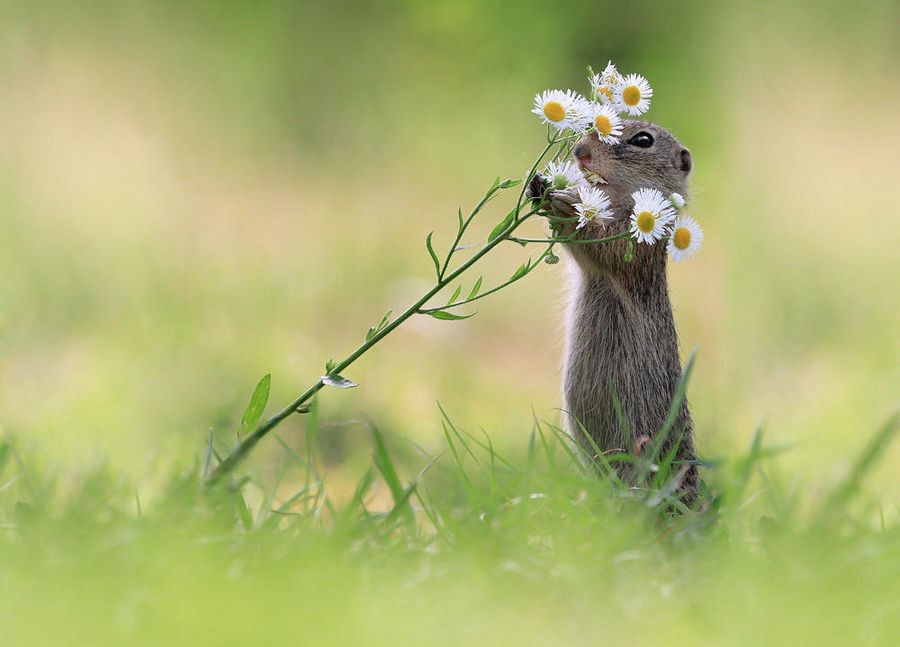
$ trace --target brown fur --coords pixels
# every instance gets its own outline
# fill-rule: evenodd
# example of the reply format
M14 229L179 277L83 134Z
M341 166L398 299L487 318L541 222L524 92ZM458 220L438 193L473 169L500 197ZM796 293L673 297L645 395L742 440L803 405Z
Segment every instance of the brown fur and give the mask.
M667 285L665 241L658 241L653 245L635 244L633 262L624 261L627 240L604 244L571 244L567 246L576 266L566 321L564 392L568 427L573 436L580 439L579 421L603 452L640 451L647 438L653 439L664 423L682 373L677 337ZM687 197L687 179L691 169L691 155L675 137L660 127L643 121L627 120L619 144L613 146L599 141L595 133L584 136L574 149L583 169L600 174L609 184L597 185L611 197L614 220L590 222L576 233L583 240L606 237L627 231L633 202L630 194L642 187L656 188L667 196L675 191ZM681 405L678 419L663 448L663 454L682 436L677 460L694 460L691 414L686 401ZM570 189L549 193L549 206L556 216L573 216L578 193ZM697 469L692 465L685 470L682 489L686 499L693 500L697 484ZM652 147L643 148L628 144L629 139L643 130L655 137ZM563 225L563 235L574 232L574 220ZM621 469L622 476L632 478L627 469ZM616 399L621 407L621 414L616 413Z

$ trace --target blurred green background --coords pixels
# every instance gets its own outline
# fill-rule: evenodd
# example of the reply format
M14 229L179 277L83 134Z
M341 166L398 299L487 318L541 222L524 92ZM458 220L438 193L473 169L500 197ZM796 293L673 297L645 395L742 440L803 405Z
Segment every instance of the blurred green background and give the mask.
M764 423L770 443L793 446L784 461L807 481L831 483L897 403L900 317L896 175L900 167L899 4L890 0L862 3L510 2L16 2L0 3L0 267L3 274L2 420L4 432L38 448L49 464L68 475L105 461L139 483L150 484L199 456L208 430L230 434L259 376L273 373L272 407L285 403L322 372L324 360L349 353L387 309L404 307L428 285L430 266L422 240L431 229L444 245L454 230L456 207L469 207L496 176L521 177L542 145L544 131L529 112L533 93L552 86L585 90L585 66L614 62L648 77L656 93L649 118L673 130L694 153L692 213L707 230L704 253L671 271L672 294L683 350L700 350L691 394L700 452L711 459L745 445L757 424ZM353 421L363 418L432 450L441 443L437 400L468 429L485 428L501 445L524 445L534 415L557 418L565 270L550 266L479 306L479 316L464 322L412 321L348 373L361 387L322 396L325 450L334 466L370 446ZM487 276L505 278L527 253L512 246L486 261ZM869 487L899 493L896 448ZM498 203L472 234L479 241L504 212ZM254 460L261 468L277 454L275 442L262 445ZM299 443L303 420L287 422L283 437Z

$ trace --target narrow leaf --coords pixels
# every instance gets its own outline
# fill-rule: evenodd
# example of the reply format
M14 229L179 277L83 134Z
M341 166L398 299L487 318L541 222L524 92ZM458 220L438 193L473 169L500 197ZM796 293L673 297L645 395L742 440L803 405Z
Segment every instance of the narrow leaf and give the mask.
M482 285L483 277L479 276L467 298L467 300L470 300L476 296L479 292Z
M522 264L513 274L509 280L510 282L515 281L521 278L526 275L529 271L531 267L531 259L526 263Z
M507 179L503 181L500 185L500 189L507 189L521 184L522 180Z
M240 492L237 492L235 500L235 506L241 523L245 530L251 530L253 526L253 521L252 514L246 502Z
M268 401L270 391L271 379L271 374L266 374L258 383L251 397L250 401L243 414L241 424L238 433L239 437L254 429L262 416Z
M366 341L370 340L376 335L381 332L386 325L393 311L389 310L383 317L377 325L370 327L367 333L366 337Z
M375 466L381 474L390 491L395 505L399 504L403 498L404 494L404 490L393 462L387 450L382 434L376 427L372 426L371 429L373 437L374 450L373 457Z
M842 510L844 505L859 488L864 478L872 469L879 459L883 458L887 453L888 448L894 437L900 430L900 413L895 412L869 442L855 462L846 478L830 495L824 510L833 513L837 510Z
M457 287L447 302L447 305L453 304L459 295L460 295L462 287L460 283Z
M491 232L488 238L488 242L490 242L497 238L513 221L516 215L516 210L514 209L506 215L502 221L497 224Z
M323 384L337 388L344 389L352 388L358 386L358 384L347 378L334 374L322 376L321 380Z
M439 310L435 311L431 311L425 312L434 318L441 320L462 320L467 319L471 317L477 313L472 313L468 315L459 315L443 310Z
M437 256L434 250L432 243L433 232L430 232L426 238L426 246L429 254L433 262L436 275L440 280L440 264Z

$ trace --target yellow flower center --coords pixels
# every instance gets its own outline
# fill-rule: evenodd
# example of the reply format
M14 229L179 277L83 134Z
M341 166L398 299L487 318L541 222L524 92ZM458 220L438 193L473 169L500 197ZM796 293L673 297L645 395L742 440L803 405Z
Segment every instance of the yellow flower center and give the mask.
M691 231L685 227L679 227L674 231L673 242L675 247L680 250L685 250L690 246L691 240Z
M609 87L602 86L598 86L596 90L598 97L602 96L611 101L613 98L613 94Z
M630 85L623 90L622 99L627 106L634 107L641 101L641 94L638 86Z
M554 122L562 121L565 117L566 113L563 105L555 101L548 101L543 108L543 112L548 119Z
M647 211L643 211L636 217L636 227L643 233L651 233L655 227L656 220L652 212Z
M601 135L605 136L609 136L612 130L612 125L610 120L608 116L604 115L599 115L595 117L595 126L597 130Z

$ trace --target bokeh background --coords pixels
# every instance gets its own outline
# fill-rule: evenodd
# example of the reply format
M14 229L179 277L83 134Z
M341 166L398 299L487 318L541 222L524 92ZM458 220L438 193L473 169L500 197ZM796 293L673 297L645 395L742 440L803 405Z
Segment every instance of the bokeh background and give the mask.
M691 393L700 452L713 459L745 445L760 423L771 443L792 448L783 458L787 477L818 488L832 483L898 402L900 342L897 173L900 168L899 5L895 2L582 2L423 1L317 2L165 1L5 2L0 3L0 268L3 276L2 431L37 449L49 466L68 476L103 462L145 485L196 461L209 430L231 435L254 384L265 372L273 375L271 409L288 401L321 372L325 359L347 355L385 311L404 307L427 287L431 270L422 239L433 229L438 243L448 244L458 208L472 205L496 175L520 178L542 146L544 131L529 112L534 93L550 86L585 90L585 67L614 62L648 76L656 92L649 118L671 129L692 149L695 162L691 211L706 227L706 248L700 256L671 270L672 293L683 349L700 351ZM564 269L549 266L479 306L478 316L464 322L412 321L347 373L362 386L349 392L328 391L321 399L324 450L335 471L369 448L358 419L432 450L441 444L438 400L462 427L486 430L500 445L524 446L534 416L557 418ZM505 278L525 257L512 245L485 262L486 277ZM868 487L900 493L896 448ZM510 205L501 202L479 222L471 239L480 241ZM275 442L262 445L254 463L263 467L279 450ZM302 419L284 425L285 441L300 443Z

